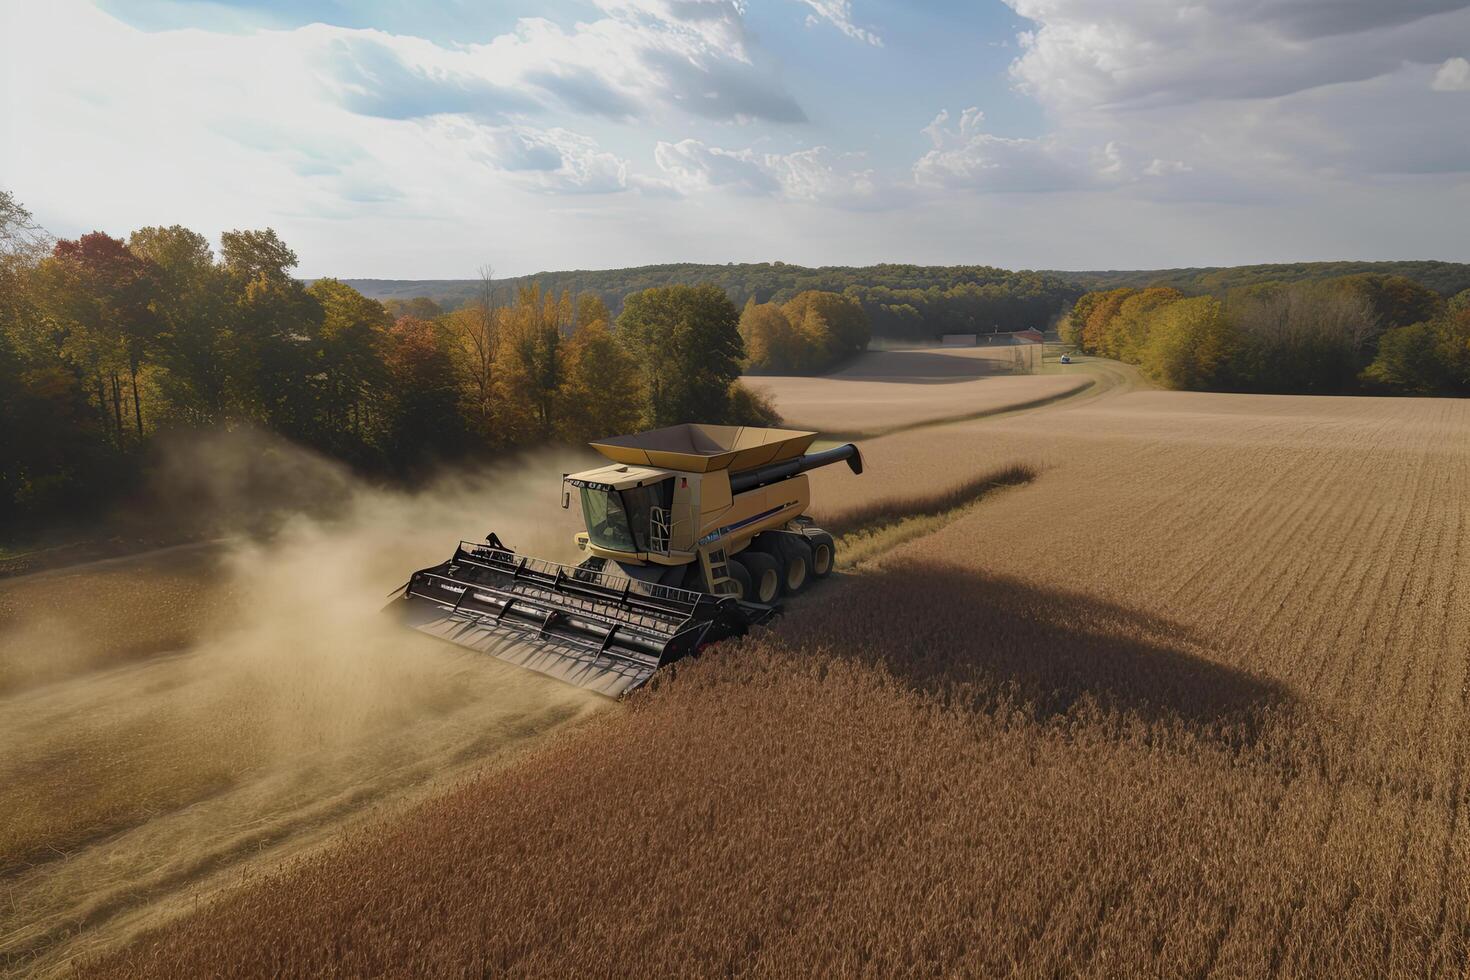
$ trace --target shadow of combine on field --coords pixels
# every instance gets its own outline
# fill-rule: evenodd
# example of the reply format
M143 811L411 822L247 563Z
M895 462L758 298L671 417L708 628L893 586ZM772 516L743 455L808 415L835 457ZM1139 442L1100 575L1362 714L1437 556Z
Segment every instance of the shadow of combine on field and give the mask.
M828 602L782 624L775 637L781 644L884 665L892 674L924 691L971 710L988 710L1003 704L1045 722L1078 711L1098 711L1160 723L1181 722L1200 735L1238 745L1255 742L1268 710L1291 704L1292 698L1284 684L1213 661L1206 648L1175 625L1091 597L1038 589L1022 581L926 560L909 560L849 578Z

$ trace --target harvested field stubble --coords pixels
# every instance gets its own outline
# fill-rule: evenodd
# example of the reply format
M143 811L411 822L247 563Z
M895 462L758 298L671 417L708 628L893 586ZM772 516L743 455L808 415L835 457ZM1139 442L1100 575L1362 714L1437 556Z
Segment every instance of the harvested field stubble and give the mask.
M955 348L869 352L835 374L816 377L753 376L746 383L773 396L788 425L820 430L830 438L852 439L873 436L947 419L974 417L1047 403L1080 392L1096 382L1086 373L1034 375L1011 374L1011 347Z
M911 496L916 477L942 488L1009 460L1042 460L1039 478L983 501L758 636L677 668L618 712L394 822L387 822L93 965L101 976L297 973L900 973L1155 975L1460 975L1470 955L1470 835L1465 834L1470 750L1470 604L1467 599L1470 402L1299 398L1135 392L1010 418L904 433L866 444L869 476L814 473L815 499L854 512L866 496Z

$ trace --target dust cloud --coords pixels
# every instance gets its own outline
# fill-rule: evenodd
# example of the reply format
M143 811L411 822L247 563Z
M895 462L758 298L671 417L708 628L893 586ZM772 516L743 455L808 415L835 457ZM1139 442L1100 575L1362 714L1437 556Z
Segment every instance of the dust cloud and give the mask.
M559 508L558 476L587 462L584 454L544 452L489 470L451 473L412 493L368 485L337 465L254 432L179 443L161 464L146 507L205 543L0 581L0 780L7 786L7 817L0 829L0 967L45 972L126 939L242 877L329 838L350 823L416 799L436 785L505 758L549 732L611 705L604 699L404 629L380 611L411 571L446 559L457 541L495 532L517 550L556 559L572 558L575 519Z

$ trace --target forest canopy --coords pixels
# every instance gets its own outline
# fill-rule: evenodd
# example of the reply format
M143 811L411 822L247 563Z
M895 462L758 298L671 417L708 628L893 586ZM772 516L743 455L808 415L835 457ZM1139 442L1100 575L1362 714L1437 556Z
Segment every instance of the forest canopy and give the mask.
M519 447L576 442L677 421L771 422L771 407L737 382L745 356L735 305L716 287L669 286L630 296L617 319L595 293L555 292L532 282L508 293L486 282L471 300L448 313L429 300L384 304L335 279L297 280L295 252L270 229L226 231L216 251L204 236L180 226L142 228L124 240L99 232L52 241L12 197L0 197L0 519L0 533L80 513L116 498L146 469L157 437L178 428L261 427L371 474L409 480L442 460L487 459Z
M1086 351L1140 365L1155 381L1173 388L1312 394L1384 393L1470 395L1470 288L1447 298L1408 277L1373 273L1318 280L1255 283L1230 289L1216 296L1189 297L1174 287L1123 287L1083 294L1061 325L1061 339Z
M863 267L836 266L813 268L779 262L714 265L685 263L618 269L541 272L532 276L495 280L496 287L510 292L533 281L554 292L596 293L615 314L628 294L651 287L678 284L720 286L740 309L750 302L784 304L803 291L814 290L848 295L864 307L874 337L903 341L934 341L944 334L1049 328L1085 292L1119 288L1169 287L1188 295L1220 295L1235 288L1271 282L1288 283L1364 275L1404 277L1446 298L1470 287L1470 264L1429 261L1394 262L1326 262L1157 270L1093 272L1007 270L983 265L933 266L886 264ZM344 279L367 296L386 301L410 301L422 296L449 310L469 301L480 287L476 280L408 280Z

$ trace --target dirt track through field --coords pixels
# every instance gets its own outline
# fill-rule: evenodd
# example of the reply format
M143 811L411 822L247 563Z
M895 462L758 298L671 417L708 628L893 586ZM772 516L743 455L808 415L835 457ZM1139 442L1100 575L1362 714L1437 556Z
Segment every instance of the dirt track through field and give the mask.
M789 426L819 430L827 440L866 439L933 424L1035 408L1075 396L1090 388L1109 388L1120 379L1099 362L1068 367L1048 361L1050 373L1013 374L1008 348L928 348L869 352L834 374L815 377L755 376L746 383L774 398Z

